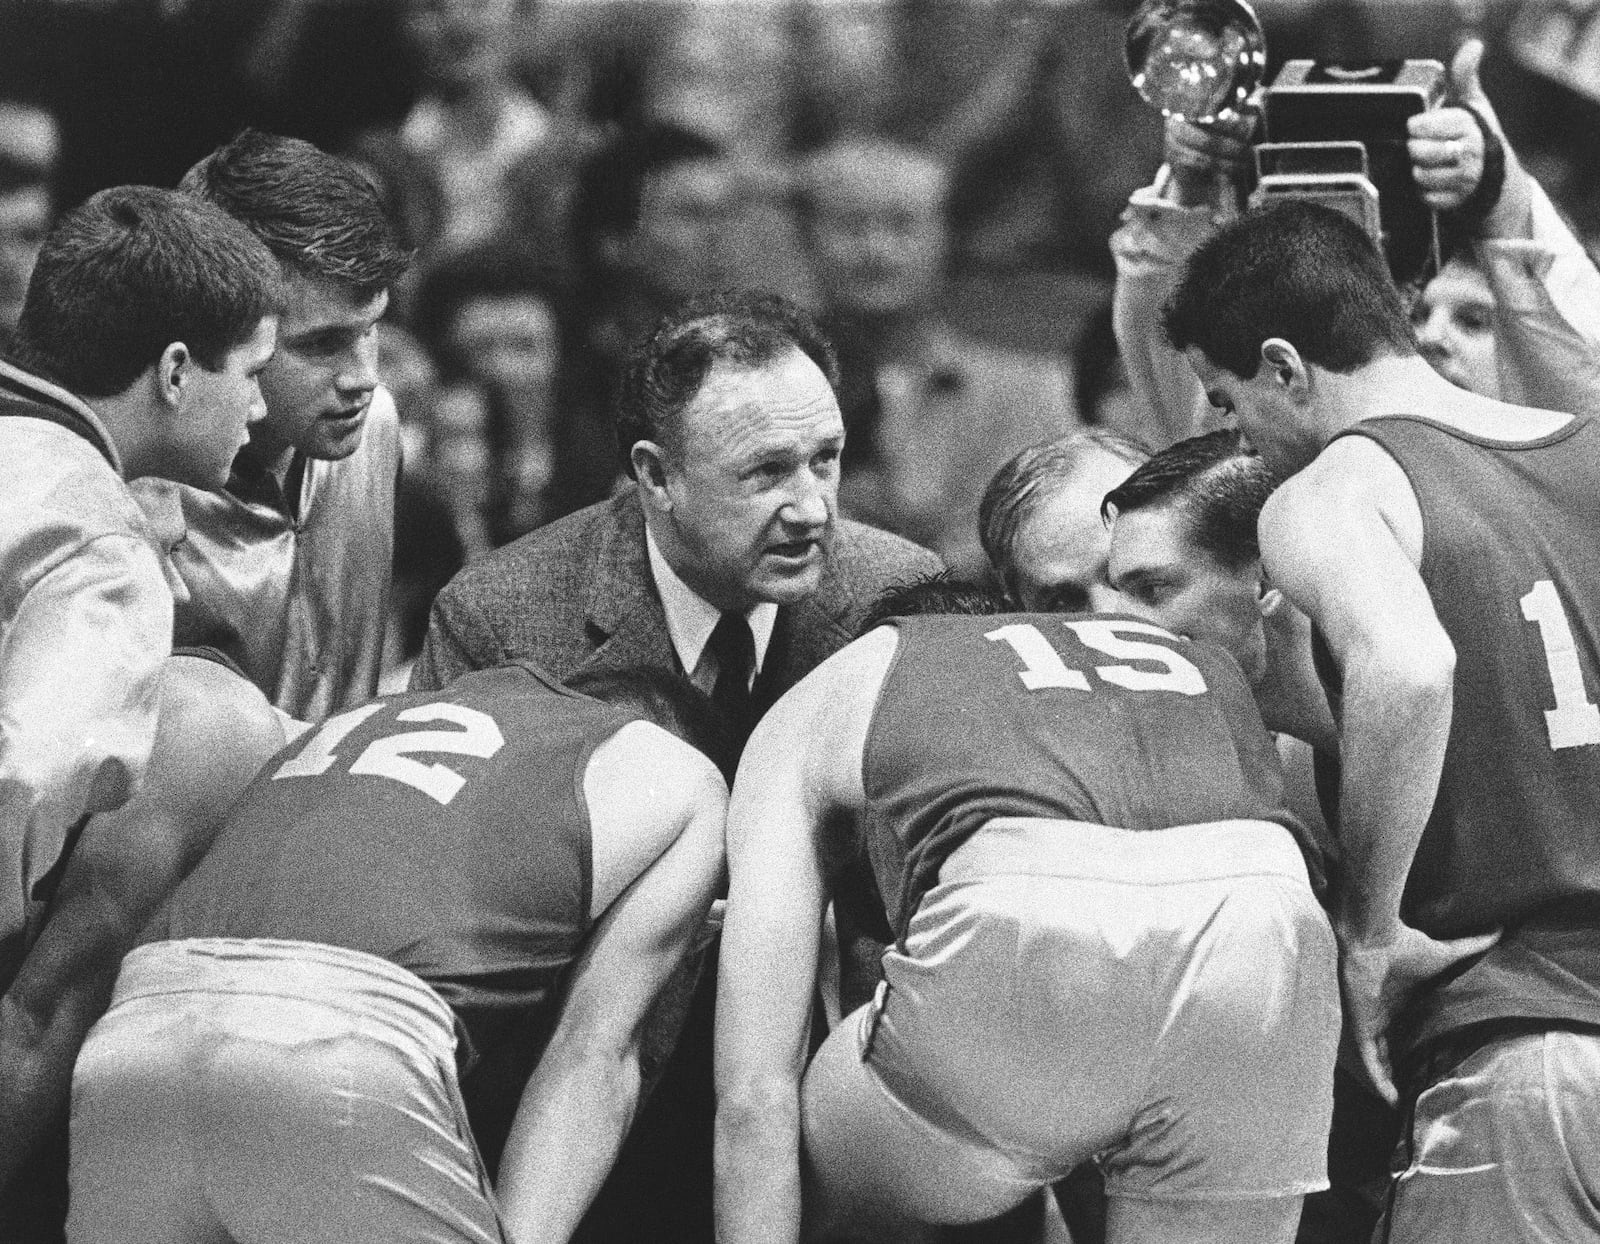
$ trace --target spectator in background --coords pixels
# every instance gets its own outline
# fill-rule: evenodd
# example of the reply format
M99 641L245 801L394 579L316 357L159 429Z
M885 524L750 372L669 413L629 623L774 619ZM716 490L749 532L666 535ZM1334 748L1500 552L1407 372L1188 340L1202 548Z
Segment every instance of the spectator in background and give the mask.
M673 124L649 124L623 133L588 162L581 177L573 224L573 249L579 258L584 298L574 309L576 330L572 363L588 400L609 411L628 350L660 316L689 296L719 289L766 289L805 302L805 282L776 251L772 233L761 225L769 182L759 169L730 155L717 140Z
M940 310L950 241L947 172L936 160L910 147L881 140L848 140L811 155L800 172L798 194L805 234L842 356L842 405L852 439L840 492L844 510L936 550L956 574L980 574L985 564L976 531L982 485L1005 459L1023 447L1073 428L1064 359L1023 355L977 342L952 329Z
M378 325L378 369L381 383L392 393L400 420L403 467L395 501L395 533L390 608L378 694L387 695L405 689L411 664L420 650L433 597L465 563L467 553L445 493L437 477L434 459L435 411L440 392L438 373L430 353L411 332L386 319Z
M1441 212L1441 231L1457 245L1447 264L1417 295L1411 312L1423 353L1451 382L1485 396L1551 409L1594 411L1600 399L1600 275L1545 194L1508 146L1492 105L1477 81L1483 45L1474 39L1458 50L1451 72L1454 103L1411 118L1409 150L1414 176L1428 204ZM1150 441L1159 448L1196 431L1210 415L1189 364L1160 337L1159 310L1187 256L1236 213L1249 154L1247 127L1223 125L1203 128L1170 118L1166 124L1166 162L1153 185L1134 194L1111 246L1117 263L1116 328ZM1503 180L1486 174L1487 167L1503 160ZM1489 312L1490 332L1470 328Z
M187 530L170 559L188 591L175 619L178 643L215 646L237 663L277 707L297 719L314 721L369 700L376 691L383 652L392 556L394 487L399 473L397 420L390 396L378 386L375 325L387 308L388 286L406 270L411 255L399 245L371 184L350 165L302 141L246 130L191 168L180 188L223 208L263 239L279 263L288 292L276 355L261 382L268 409L222 490L213 492L152 484L140 496L151 509L180 505Z
M1100 513L1105 494L1122 483L1149 455L1141 446L1099 429L1092 429L1024 449L1004 465L987 484L979 509L979 534L993 573L1019 608L1037 612L1110 611L1118 606L1108 575L1110 537Z
M469 381L443 384L436 393L430 416L426 468L445 505L454 530L468 559L487 552L495 546L489 522L490 484L494 471L491 449L489 404L484 391Z
M934 154L951 174L952 253L962 272L1103 271L1107 265L1100 243L1153 153L1137 97L1129 90L1122 64L1122 32L1129 6L1121 0L1100 0L1062 5L1026 0L977 4L956 0L922 0L916 3L806 5L797 32L807 55L796 119L797 141L812 146L867 133L887 134Z
M403 0L402 32L423 80L422 93L397 130L374 132L357 141L354 155L377 176L407 238L419 248L423 269L441 257L495 237L514 236L552 257L562 242L570 192L570 148L551 113L527 89L512 70L519 23L529 6L525 0Z
M426 453L426 429L439 380L438 369L430 351L414 333L390 319L384 319L377 326L378 371L380 382L390 393L399 419L402 455L407 467L423 463Z
M567 299L548 268L527 251L491 243L454 256L428 274L419 292L415 321L449 380L469 382L481 390L488 403L485 517L491 542L498 545L606 496L616 476L615 440L607 414L570 374L564 320Z
M53 217L53 181L59 156L60 136L54 117L45 109L23 101L0 99L0 350L7 345L20 317L29 277Z

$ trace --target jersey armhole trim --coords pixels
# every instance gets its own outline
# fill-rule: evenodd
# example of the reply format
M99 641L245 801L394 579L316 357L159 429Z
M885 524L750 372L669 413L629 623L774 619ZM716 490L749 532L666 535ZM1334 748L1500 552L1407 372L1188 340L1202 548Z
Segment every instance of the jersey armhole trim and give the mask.
M893 630L895 634L895 646L874 697L870 711L871 715L863 743L860 775L864 800L870 805L874 793L869 785L868 776L873 767L871 761L877 747L880 728L880 706L889 687L897 675L898 666L907 647L905 631L906 619L889 619L882 625Z

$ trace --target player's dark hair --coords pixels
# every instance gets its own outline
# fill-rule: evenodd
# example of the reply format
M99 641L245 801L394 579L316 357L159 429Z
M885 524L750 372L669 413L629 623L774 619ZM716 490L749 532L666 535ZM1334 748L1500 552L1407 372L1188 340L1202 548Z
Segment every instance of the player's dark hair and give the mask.
M1071 482L1089 455L1101 450L1134 465L1142 462L1150 455L1147 448L1127 438L1102 428L1075 431L1063 437L1025 448L1003 465L988 484L979 505L979 540L998 579L1014 597L1017 593L1014 569L1014 549L1019 530L1037 504Z
M363 297L371 297L394 282L410 266L411 252L401 245L373 184L355 166L303 140L246 129L189 169L178 188L214 203L253 231L280 261L309 276L331 278Z
M644 666L615 670L595 670L576 674L563 681L570 690L633 712L669 732L708 756L730 783L737 767L738 741L730 724L707 696L682 675Z
M1292 343L1304 361L1344 374L1384 354L1416 354L1416 339L1402 300L1385 262L1364 231L1344 214L1317 204L1293 201L1253 210L1222 228L1193 254L1163 311L1165 333L1176 350L1197 347L1213 364L1248 380L1260 370L1262 342L1278 336Z
M641 439L655 442L671 453L677 445L681 415L699 391L714 364L720 361L748 368L762 367L797 349L818 365L835 391L838 385L838 367L832 346L809 313L780 295L747 290L696 295L662 317L630 356L623 373L614 417L624 469L632 474L631 450Z
M1152 456L1102 501L1101 512L1107 518L1156 506L1171 505L1185 517L1189 542L1227 570L1240 570L1260 557L1257 527L1260 512L1279 481L1259 457L1241 447L1239 432L1229 429L1185 439Z
M579 175L574 214L580 243L587 251L597 235L631 235L640 221L644 187L648 178L680 164L721 158L725 153L721 145L703 135L668 124L651 124L626 131L592 156Z
M46 237L34 269L9 354L17 364L85 398L121 394L175 342L181 342L204 367L217 371L228 351L249 339L263 317L280 309L283 293L278 267L266 248L249 231L212 206L176 192L143 186L122 186L101 191L65 215Z
M1008 612L1012 607L1002 592L985 583L960 578L950 571L942 570L922 575L908 582L892 584L881 593L869 609L857 635L865 634L891 618L931 615L989 615Z

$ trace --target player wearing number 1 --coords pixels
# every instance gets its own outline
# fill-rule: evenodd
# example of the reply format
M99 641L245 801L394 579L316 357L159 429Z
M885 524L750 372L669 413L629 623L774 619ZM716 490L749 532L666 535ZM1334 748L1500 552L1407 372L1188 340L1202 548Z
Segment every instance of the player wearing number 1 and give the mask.
M660 676L616 677L605 702L570 692L520 663L472 673L439 692L393 697L335 716L270 762L234 807L208 851L124 962L109 1010L87 1038L73 1077L70 1239L138 1244L214 1241L552 1241L567 1240L612 1162L637 1105L642 1019L702 924L720 878L726 786L710 758L641 716L645 711L691 736L697 703ZM497 1206L466 1120L458 1077L517 1041L543 1049L520 1100L500 1168Z
M1424 362L1384 264L1358 228L1329 211L1299 205L1245 216L1196 252L1166 312L1168 337L1186 352L1214 404L1230 409L1263 458L1288 480L1265 505L1258 534L1265 573L1313 619L1340 712L1339 828L1346 874L1333 903L1348 1021L1374 1084L1410 1109L1384 1238L1394 1241L1574 1240L1600 1236L1594 1190L1600 1179L1600 723L1600 491L1600 427L1590 418L1511 406L1454 388Z
M1109 615L1025 615L897 617L836 654L788 693L758 726L744 754L728 814L730 889L717 1008L717 1238L727 1244L800 1239L803 1170L808 1238L921 1239L928 1224L972 1222L1005 1212L1093 1155L1106 1173L1111 1241L1286 1242L1293 1237L1303 1193L1322 1187L1338 1016L1332 933L1315 899L1271 743L1237 663L1213 645L1182 640L1150 623ZM859 833L897 934L876 999L844 1019L803 1072L828 861L850 857Z

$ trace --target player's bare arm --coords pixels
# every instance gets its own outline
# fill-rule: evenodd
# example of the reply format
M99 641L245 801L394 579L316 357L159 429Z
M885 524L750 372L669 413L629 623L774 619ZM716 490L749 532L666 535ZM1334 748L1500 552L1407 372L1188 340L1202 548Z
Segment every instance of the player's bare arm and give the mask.
M1275 581L1308 614L1328 643L1342 676L1340 838L1344 861L1343 884L1334 901L1334 921L1342 946L1347 1015L1368 1073L1384 1096L1395 1099L1384 1036L1390 1020L1417 984L1487 944L1480 937L1442 944L1404 925L1399 914L1405 883L1437 791L1450 729L1455 655L1417 571L1421 556L1421 516L1405 473L1383 449L1361 437L1337 440L1269 501L1260 518L1262 557Z
M146 922L208 846L230 804L284 740L280 725L260 692L220 666L195 658L170 658L164 676L160 721L144 790L123 808L91 818L75 849L44 928L0 1002L0 1190L15 1173L66 1107L73 1063L88 1030L105 1009L121 962Z
M661 990L690 949L722 877L726 786L706 756L648 722L633 722L597 748L584 775L594 849L593 911L602 915L576 965L558 1025L523 1094L501 1164L498 1190L508 1237L517 1244L568 1240L613 1164L639 1103L641 1041L646 1019Z
M744 753L730 806L728 826L730 893L722 946L716 1022L716 1210L718 1239L724 1244L793 1243L799 1238L801 1213L799 1088L804 1069L826 891L819 839L833 819L863 805L861 761L875 698L898 643L894 631L882 627L831 657L797 685L761 720Z

